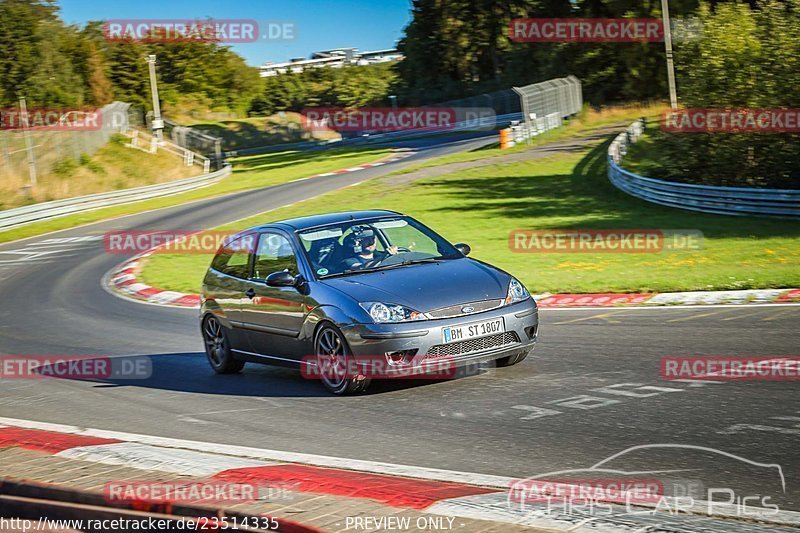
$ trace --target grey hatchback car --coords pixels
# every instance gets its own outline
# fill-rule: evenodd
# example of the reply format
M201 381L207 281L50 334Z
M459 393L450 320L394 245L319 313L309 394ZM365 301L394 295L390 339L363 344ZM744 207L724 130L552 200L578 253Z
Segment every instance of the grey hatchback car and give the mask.
M364 391L372 379L399 377L423 377L493 361L498 367L520 363L534 347L538 328L538 307L524 286L511 275L484 262L466 257L471 249L465 244L452 244L417 220L396 212L377 210L325 214L285 220L251 228L228 238L213 259L202 284L200 322L205 348L211 367L218 373L239 372L247 361L300 368L304 375L318 378L335 395Z

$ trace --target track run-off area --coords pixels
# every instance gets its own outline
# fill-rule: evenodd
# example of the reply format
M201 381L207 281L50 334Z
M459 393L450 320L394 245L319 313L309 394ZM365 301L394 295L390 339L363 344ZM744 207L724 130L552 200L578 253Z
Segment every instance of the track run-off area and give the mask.
M551 472L585 469L628 450L609 463L624 471L669 472L672 479L735 489L737 494L768 495L783 510L800 511L800 398L793 381L664 381L659 374L663 356L796 356L800 337L800 307L792 304L764 305L590 309L541 309L540 338L533 356L517 366L502 369L486 368L455 380L380 381L359 397L334 397L296 371L249 364L241 374L216 376L206 364L196 310L146 305L114 296L101 283L102 278L125 257L105 253L101 236L108 231L163 229L190 230L217 226L385 174L427 158L466 149L485 140L468 140L418 147L417 154L395 163L340 175L324 176L133 215L0 245L0 353L14 355L136 356L149 359L153 372L147 379L90 381L62 379L4 380L0 389L0 417L173 438L521 479ZM779 464L785 477L785 491L774 471L754 464Z

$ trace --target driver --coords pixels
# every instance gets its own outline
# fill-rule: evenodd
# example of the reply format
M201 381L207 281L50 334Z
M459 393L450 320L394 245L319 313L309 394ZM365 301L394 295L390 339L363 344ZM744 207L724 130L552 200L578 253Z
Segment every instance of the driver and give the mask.
M374 267L384 261L388 256L397 254L398 250L396 246L390 246L384 251L376 251L376 237L373 229L369 228L359 231L354 231L350 238L353 256L346 259L343 262L346 268L350 270L362 269Z

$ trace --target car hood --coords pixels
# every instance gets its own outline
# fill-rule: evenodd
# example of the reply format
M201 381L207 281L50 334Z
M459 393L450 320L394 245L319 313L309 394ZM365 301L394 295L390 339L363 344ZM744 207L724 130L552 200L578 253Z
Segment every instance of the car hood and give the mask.
M413 264L396 268L330 279L322 280L323 283L338 290L360 302L378 301L403 305L424 312L447 306L489 299L506 298L510 276L496 268L469 258L462 258L431 263Z

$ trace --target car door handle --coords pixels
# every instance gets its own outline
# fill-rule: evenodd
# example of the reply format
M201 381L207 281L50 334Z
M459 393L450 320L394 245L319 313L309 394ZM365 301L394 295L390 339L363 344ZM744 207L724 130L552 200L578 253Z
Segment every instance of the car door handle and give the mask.
M254 289L252 288L250 288L246 290L244 294L249 298L251 299L255 297L256 295L256 293Z

